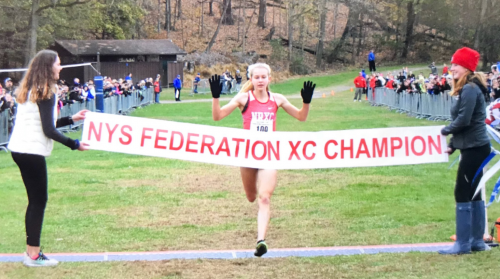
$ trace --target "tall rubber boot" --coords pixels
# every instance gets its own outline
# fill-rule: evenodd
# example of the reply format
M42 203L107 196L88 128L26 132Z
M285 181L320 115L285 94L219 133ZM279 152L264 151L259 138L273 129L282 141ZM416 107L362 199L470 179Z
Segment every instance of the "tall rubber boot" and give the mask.
M467 254L471 253L471 220L472 216L471 209L471 202L464 203L456 203L456 235L457 239L454 244L450 249L446 250L440 250L438 254L450 255L454 255Z
M484 201L471 201L472 207L472 214L471 212L472 217L471 224L472 224L471 231L471 251L487 251L492 249L485 243L483 238L485 229L485 206Z

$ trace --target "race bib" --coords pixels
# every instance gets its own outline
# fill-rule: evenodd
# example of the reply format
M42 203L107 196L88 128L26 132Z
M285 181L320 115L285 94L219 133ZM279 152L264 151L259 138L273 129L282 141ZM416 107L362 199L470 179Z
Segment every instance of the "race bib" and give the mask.
M258 120L254 118L255 119L252 119L250 127L250 131L261 132L273 132L273 121L271 120Z

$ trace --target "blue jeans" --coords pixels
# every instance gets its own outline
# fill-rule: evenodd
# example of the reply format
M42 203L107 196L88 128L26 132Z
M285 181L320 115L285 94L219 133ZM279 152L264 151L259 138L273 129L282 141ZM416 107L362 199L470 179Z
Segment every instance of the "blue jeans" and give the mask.
M155 103L160 103L160 93L155 93Z

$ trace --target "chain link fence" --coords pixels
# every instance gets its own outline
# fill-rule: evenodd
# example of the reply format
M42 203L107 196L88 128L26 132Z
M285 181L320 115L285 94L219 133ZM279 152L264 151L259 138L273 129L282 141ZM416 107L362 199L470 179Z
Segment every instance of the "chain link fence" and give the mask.
M136 108L149 105L154 103L154 91L152 87L144 90L136 90L132 92L132 94L126 96L122 95L117 96L117 95L109 97L104 99L104 113L113 114L120 114L124 115L128 114ZM94 112L96 111L96 106L95 99L65 105L61 108L58 116L59 118L71 116L84 109ZM6 147L8 143L10 135L9 134L9 112L6 110L0 114L0 150L8 151ZM62 132L67 132L80 129L83 124L83 121L80 121L68 126L57 129Z

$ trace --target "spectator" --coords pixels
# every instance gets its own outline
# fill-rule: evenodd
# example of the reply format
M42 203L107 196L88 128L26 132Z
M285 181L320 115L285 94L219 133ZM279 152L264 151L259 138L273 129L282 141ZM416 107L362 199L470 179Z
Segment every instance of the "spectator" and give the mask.
M11 94L9 95L14 96L15 89L13 85L12 79L9 77L5 79L4 84L5 86L3 91L5 91L4 94Z
M197 91L199 83L201 79L200 77L200 73L197 73L197 76L195 77L193 85L194 85L194 91L192 91L196 94L199 92Z
M358 78L357 76L354 80L354 84L356 88L355 91L354 102L358 101L361 102L361 97L363 93L363 91L366 86L366 81L363 77L363 73L361 72L360 71Z
M361 70L363 78L366 80L367 76L365 70L366 69L362 69L362 72Z
M125 77L125 81L127 82L131 82L132 84L132 73L130 73Z
M499 79L493 79L491 92L490 95L493 100L499 99L500 97L500 84Z
M112 93L116 95L121 95L123 94L121 86L119 80L113 80L113 84L114 84L113 88Z
M500 77L499 72L499 70L498 65L493 65L491 68L493 74L493 78L496 79L499 77Z
M411 85L411 81L407 79L402 83L396 92L397 93L399 94L403 92L409 93L413 93L413 89Z
M415 80L416 78L412 71L409 71L409 73L408 78L412 80Z
M406 79L406 77L401 73L403 72L399 72L399 74L397 78L399 82L399 84L403 84Z
M428 66L431 70L432 75L436 76L438 75L436 65L435 67L435 62L433 62Z
M159 104L160 102L160 95L161 91L160 80L158 77L154 83L155 100L155 103Z
M238 91L239 92L241 88L242 78L241 74L239 70L237 70L235 75L236 83L236 91Z
M443 66L443 70L442 73L443 75L447 75L449 74L449 70L447 65L446 62Z
M241 86L242 78L242 77L239 70L237 70L235 75L236 83L237 85Z
M394 78L392 74L390 74L388 78L388 81L386 83L386 88L390 89L394 89L396 88L396 84L394 80Z
M369 83L369 84L372 91L372 95L374 101L375 99L375 94L376 80L377 80L375 72L374 74L373 72L370 78Z
M453 81L453 79L451 75L446 75L443 81L442 87L442 91L450 91L452 89L451 86L451 85Z
M376 66L374 50L371 50L368 56L368 60L370 72L375 72L376 70Z
M384 78L382 73L379 73L378 80L380 86L376 86L379 87L384 87L386 83L386 82L385 78Z
M182 86L181 76L179 75L177 75L177 77L174 81L175 99L177 102L181 102L180 97Z
M150 88L154 86L153 79L151 78L147 78L145 82L145 84L146 88Z
M418 80L421 85L424 85L425 83L425 78L423 72L420 72L419 77L418 75Z
M14 101L11 95L5 93L5 90L0 90L0 112L2 112L6 110L10 110L9 111L14 107Z

